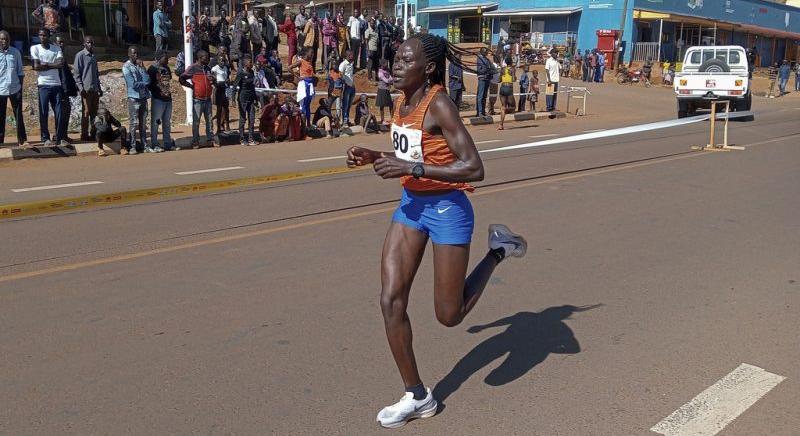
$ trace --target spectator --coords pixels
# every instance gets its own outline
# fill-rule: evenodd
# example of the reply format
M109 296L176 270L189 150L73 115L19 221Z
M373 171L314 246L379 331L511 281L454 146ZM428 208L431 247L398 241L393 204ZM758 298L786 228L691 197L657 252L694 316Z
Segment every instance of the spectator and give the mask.
M495 106L498 96L500 78L501 66L501 61L495 53L492 60L492 75L489 82L489 115L495 115Z
M349 49L349 36L348 27L345 21L344 17L343 8L337 13L335 22L337 33L338 54L343 54L345 50ZM355 67L355 61L354 64Z
M72 30L76 30L77 31L79 27L83 27L80 22L80 15L77 6L71 4L71 0L59 0L59 4L58 6L61 17L65 18L69 18L70 23L69 24ZM61 21L62 26L67 23Z
M394 29L388 20L384 20L380 19L378 26L378 30L380 45L381 58L389 61L390 71L393 64L391 45L393 40L393 33Z
M795 90L796 92L800 92L800 62L796 63L794 68L795 76Z
M257 144L254 139L254 126L256 91L255 92L256 82L255 72L253 69L252 59L248 57L243 60L243 68L237 72L235 86L238 95L239 123L239 128L240 144L249 146ZM248 122L248 133L247 140L245 139L244 128L246 122Z
M390 118L393 117L393 105L392 98L389 91L394 79L388 69L388 62L385 60L381 60L381 66L378 75L378 88L376 101L376 105L379 109L380 115L380 122L382 125L386 124L384 116L384 108L389 107Z
M220 56L217 64L211 69L211 73L214 74L214 102L217 106L217 136L231 129L231 123L230 102L228 98L228 89L231 84L231 70L227 56Z
M448 69L449 83L449 92L451 100L453 101L457 108L461 107L464 86L463 77L463 70L458 63L450 62ZM461 59L461 54L457 55L459 62Z
M598 68L598 58L596 49L590 53L589 58L589 73L588 82L595 82L596 73Z
M297 140L304 139L305 135L303 128L302 116L299 109L291 98L287 98L284 103L280 108L278 116L275 123L275 136L277 141L290 140Z
M486 117L485 107L488 90L493 73L491 64L487 57L488 50L484 47L481 47L476 62L476 70L478 82L476 109L476 117Z
M598 51L597 56L597 64L595 82L602 83L604 82L605 60L605 56L602 52Z
M316 11L312 11L311 16L306 22L303 32L304 34L304 38L303 47L312 52L312 66L315 71L318 57L320 33L318 20ZM290 64L294 61L290 60Z
M57 34L60 28L60 14L56 6L56 0L47 0L37 7L32 14L36 23L43 28L48 30L53 38Z
M260 51L255 58L255 63L256 65L261 64L266 64L267 62L268 54L268 50L266 46L262 46Z
M348 50L344 54L344 59L339 66L339 70L342 74L343 86L342 106L343 120L343 126L350 127L350 107L352 104L356 92L353 73L353 59L354 57L352 51Z
M225 7L220 7L219 13L220 17L213 29L214 36L218 43L218 48L225 47L226 51L230 52L231 41L230 28L230 24Z
M642 68L642 71L644 76L647 80L649 82L651 81L653 64L652 57L648 56L645 63Z
M97 116L94 121L93 125L93 129L96 133L96 137L98 149L98 156L102 157L108 155L104 149L104 144L110 144L119 138L121 142L120 149L120 154L125 154L127 150L130 146L127 143L127 133L124 126L104 107L99 107Z
M547 84L546 97L546 104L547 106L546 111L551 112L555 111L557 103L557 95L559 86L560 74L560 66L556 58L557 52L555 49L551 49L550 55L545 64L546 86Z
M518 106L517 111L522 112L526 110L526 101L529 99L528 92L530 84L530 80L528 74L530 69L528 65L525 65L522 73L519 79L519 87L520 97Z
M163 11L163 2L159 0L155 4L155 9L153 13L153 33L155 37L155 47L156 51L161 50L167 50L169 33L171 25L171 22L168 15Z
M268 58L268 62L275 74L277 79L276 83L273 87L280 85L282 81L283 69L282 63L278 54L278 49L273 49L270 54ZM313 70L313 63L312 68Z
M583 60L581 67L582 67L582 80L583 82L587 82L589 78L590 64L590 55L589 50L585 50L582 60Z
M78 96L78 90L74 76L70 65L65 58L62 66L59 70L59 77L62 84L62 116L59 124L56 129L62 132L57 134L61 140L71 144L72 140L68 136L68 129L72 106L70 98ZM64 52L64 46L65 42L63 36L56 36L56 45Z
M307 22L309 18L305 11L305 6L300 4L299 8L299 12L294 16L294 23L297 34L297 42L300 48L305 46L305 27ZM289 59L291 63L291 56Z
M513 113L516 105L514 101L513 90L513 84L515 80L515 69L511 66L512 60L510 56L508 56L505 61L500 73L500 86L499 93L501 108L501 116L498 130L503 130L505 117L507 112Z
M296 16L295 14L290 14L286 16L284 23L279 26L279 31L285 33L287 37L288 53L288 62L291 62L294 56L297 52L297 38L296 27L294 23ZM270 53L277 50L277 46L275 49L271 50Z
M129 59L122 67L123 76L125 80L127 89L127 104L129 119L130 148L127 154L137 154L141 148L146 152L156 152L156 150L149 147L146 142L146 128L145 124L147 112L147 104L149 96L149 77L144 67L143 61L138 57L138 50L134 45L128 48L128 55Z
M97 64L97 60L94 54L94 42L91 36L84 37L84 49L77 53L74 63L74 68L76 75L76 85L81 97L82 105L81 128L81 141L90 141L96 139L95 130L92 120L96 117L99 103L99 99L102 95L102 90L100 86L99 73ZM89 131L90 127L91 122L91 132Z
M211 21L211 11L210 7L206 6L203 9L198 21L197 30L197 34L200 44L200 49L207 51L209 50L211 44L213 29L213 25Z
M151 140L150 144L153 150L157 152L174 149L171 137L171 129L172 107L171 83L172 75L168 66L169 56L167 51L157 51L155 54L155 61L147 70L149 81L148 88L152 96L151 109ZM158 128L159 123L161 124L163 139L163 148L158 141Z
M310 124L311 120L311 111L310 107L315 93L314 88L315 80L313 68L311 62L311 53L307 49L300 52L300 59L289 68L299 67L299 78L297 100L302 103L302 112L305 117L306 124Z
M367 49L367 60L368 80L373 81L375 79L379 64L378 51L378 33L375 27L375 19L370 18L367 29L365 31L363 41Z
M250 26L242 10L239 10L233 21L234 29L231 45L230 55L231 61L237 63L247 55L251 53L250 38Z
M321 98L319 101L319 105L314 114L313 119L313 124L318 128L323 128L327 138L333 138L333 128L336 124L336 120L332 114L326 98Z
M18 146L29 149L30 145L27 141L27 136L24 124L22 105L23 107L22 88L24 73L21 54L15 47L10 47L10 34L4 30L0 30L0 65L4 66L0 71L0 144L4 144L6 121L6 114L7 102L10 101L17 129L17 136Z
M768 98L774 98L774 91L778 76L778 71L779 69L777 63L775 63L770 67L768 69L768 77L770 81L769 89L768 94Z
M329 67L328 80L328 93L329 97L328 101L330 109L335 115L337 120L341 120L341 99L343 92L343 83L341 74L338 69L338 64L334 63Z
M213 89L214 79L208 66L209 62L209 54L201 49L197 55L198 59L195 63L189 66L184 73L179 76L179 83L183 86L192 89L193 93L192 141L192 148L196 149L200 147L199 134L199 128L201 115L205 118L206 132L207 142L214 147L220 147L219 142L214 140L212 133L211 108L211 97Z
M250 28L250 38L252 45L252 49L251 53L256 54L260 53L263 48L270 48L269 44L265 42L267 36L272 37L271 28L267 29L266 23L265 19L261 17L261 8L254 8L252 15L248 15L248 24Z
M46 27L39 31L40 44L34 45L30 48L33 70L37 72L37 79L39 103L39 113L41 137L44 146L51 146L57 144L65 146L69 144L59 134L64 133L58 128L61 127L63 90L59 72L64 63L62 52L59 47L49 42L50 32ZM48 125L48 107L52 109L54 114L56 130L55 142L51 141Z
M360 52L359 59L359 68L363 69L367 68L368 54L368 49L367 42L365 38L365 34L368 27L368 22L364 15L362 10L362 13L358 17L360 25L359 28Z
M780 96L787 94L786 87L788 83L791 73L791 68L788 60L783 60L783 61L779 69L779 78L780 82L779 84Z
M369 109L367 94L361 94L359 102L356 106L355 113L355 118L356 124L361 125L365 133L377 133L379 129L374 116Z
M267 102L261 113L259 121L259 129L261 136L263 142L274 142L275 138L275 124L280 106L278 99L278 94L269 94L267 97Z
M577 78L583 78L584 64L584 59L581 55L580 51L576 49L574 58L576 75Z
M353 51L355 59L360 59L360 53L362 40L361 39L361 28L362 22L359 18L358 9L354 8L352 16L348 18L347 26L349 30L350 48ZM360 63L357 68L364 69L364 63Z
M537 70L533 70L531 74L531 95L529 96L529 100L531 104L531 112L536 112L536 103L538 102L538 98L540 93L540 84Z
M323 43L323 63L327 65L330 55L336 52L336 35L337 33L335 25L328 12L326 12L321 24Z
M275 21L273 9L268 7L267 11L267 15L264 20L264 29L265 39L264 43L268 45L270 51L273 49L277 49L279 45L279 34L277 22Z

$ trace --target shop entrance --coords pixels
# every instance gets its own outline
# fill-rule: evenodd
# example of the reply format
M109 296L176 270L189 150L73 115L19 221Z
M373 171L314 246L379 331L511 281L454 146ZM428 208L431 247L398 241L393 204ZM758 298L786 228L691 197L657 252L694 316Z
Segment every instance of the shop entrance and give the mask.
M480 33L481 35L481 19L477 16L472 17L460 17L460 28L461 42L468 43L474 43L481 42Z

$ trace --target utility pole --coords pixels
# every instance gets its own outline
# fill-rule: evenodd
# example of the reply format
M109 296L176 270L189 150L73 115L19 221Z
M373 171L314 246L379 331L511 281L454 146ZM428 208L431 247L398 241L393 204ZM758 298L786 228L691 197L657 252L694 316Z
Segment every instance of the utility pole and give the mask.
M617 44L616 50L618 50L616 54L617 58L615 68L617 70L622 63L622 58L621 51L624 31L626 23L628 4L628 0L624 0L623 3L622 10L620 27L618 35Z

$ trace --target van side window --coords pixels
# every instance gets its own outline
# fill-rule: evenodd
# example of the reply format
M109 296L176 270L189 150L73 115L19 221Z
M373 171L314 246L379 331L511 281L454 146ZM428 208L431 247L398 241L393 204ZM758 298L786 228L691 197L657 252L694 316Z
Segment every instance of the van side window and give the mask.
M732 50L731 50L729 54L729 62L727 62L731 65L735 65L740 63L741 61L740 53L738 51Z
M714 50L703 50L703 62L705 62L713 58L715 53Z
M690 63L693 64L699 64L701 63L700 58L701 60L701 53L700 51L696 51L691 53Z

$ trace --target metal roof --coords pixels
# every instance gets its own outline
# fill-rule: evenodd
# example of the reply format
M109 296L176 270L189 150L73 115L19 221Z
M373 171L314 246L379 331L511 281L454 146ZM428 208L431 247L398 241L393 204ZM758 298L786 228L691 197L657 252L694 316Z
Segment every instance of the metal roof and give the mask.
M498 3L494 2L482 2L478 3L465 3L453 5L432 6L420 9L416 12L421 13L434 13L457 12L475 10L480 7L484 11L496 9L498 7Z
M507 9L500 9L485 13L484 16L547 16L568 15L582 11L582 7L568 7L564 8L529 8Z

